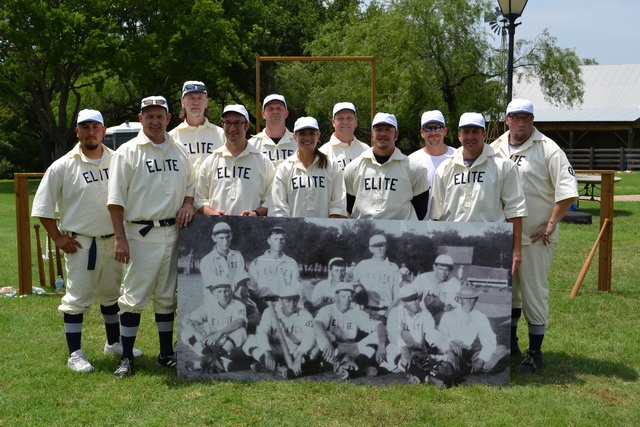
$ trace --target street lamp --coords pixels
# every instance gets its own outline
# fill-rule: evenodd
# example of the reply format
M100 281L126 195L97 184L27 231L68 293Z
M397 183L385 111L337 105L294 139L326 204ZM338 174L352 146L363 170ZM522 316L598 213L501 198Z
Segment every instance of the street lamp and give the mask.
M514 49L514 45L515 27L521 24L514 22L520 17L528 1L529 0L498 0L499 6L504 17L509 20L507 26L509 38L508 57L508 72L507 95L507 103L511 102L512 98L513 88Z
M226 103L226 99L228 94L228 91L225 89L219 89L218 88L217 93L221 107L222 111L224 108Z

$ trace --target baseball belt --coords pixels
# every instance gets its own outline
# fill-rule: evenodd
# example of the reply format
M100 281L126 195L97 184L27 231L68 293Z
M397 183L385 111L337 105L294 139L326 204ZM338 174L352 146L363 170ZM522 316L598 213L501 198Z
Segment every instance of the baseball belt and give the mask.
M91 237L92 241L89 250L87 270L95 270L96 261L97 257L97 249L96 238L106 239L114 236L116 234L108 234L110 235L97 236L85 236L87 237ZM80 234L72 232L72 236L76 236Z
M154 226L158 227L173 226L176 222L175 218L168 218L170 219L154 220L148 220L130 221L135 224L146 225L142 228L138 231L144 238Z

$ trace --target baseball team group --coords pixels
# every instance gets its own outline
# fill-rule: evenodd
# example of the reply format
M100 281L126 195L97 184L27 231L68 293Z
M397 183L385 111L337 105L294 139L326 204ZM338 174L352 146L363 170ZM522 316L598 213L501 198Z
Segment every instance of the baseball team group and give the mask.
M66 292L60 304L69 353L68 368L79 373L94 369L81 347L84 313L98 301L107 333L103 353L119 357L114 375L120 379L134 374L134 360L143 353L134 346L143 310L152 302L159 339L158 365L173 369L178 365L173 339L177 304L178 228L188 227L195 214L217 215L416 220L513 223L511 346L501 350L486 317L474 307L479 295L474 288L457 280L452 257L440 255L431 271L409 282L387 258L385 235L368 236L372 259L361 261L349 276L343 259L331 260L328 280L317 285L322 297L306 299L299 288L297 263L284 254L286 230L274 228L268 236L269 250L246 268L241 254L230 248L232 229L221 220L213 227L214 250L200 261L204 293L202 307L183 315L182 340L202 357L188 369L215 372L232 371L239 356L252 359L251 370L280 372L291 378L331 366L341 378L378 374L380 370L408 372L410 380L450 382L469 373L493 371L505 354L522 359L516 369L533 373L545 367L541 350L549 314L548 276L561 220L579 195L572 167L561 148L534 127L534 106L526 99L513 99L504 114L509 130L489 145L484 118L480 113L467 112L460 116L457 133L461 148L454 149L444 143L448 130L443 114L436 110L423 112L419 126L425 147L407 156L396 147L398 124L395 115L379 112L372 120L370 145L354 138L359 119L353 102L336 102L332 115L333 135L319 148L320 129L314 117L300 117L290 132L285 123L290 111L283 95L269 94L261 103L265 129L249 139L250 117L244 105L225 105L220 127L209 121L207 88L201 81L183 83L180 116L184 121L167 133L171 115L166 98L152 95L141 100L139 118L142 128L138 135L114 151L102 144L106 129L101 112L89 109L79 111L76 130L78 144L48 168L33 201L32 216L38 218L56 246L66 254ZM521 352L516 328L523 313L528 327L528 350Z

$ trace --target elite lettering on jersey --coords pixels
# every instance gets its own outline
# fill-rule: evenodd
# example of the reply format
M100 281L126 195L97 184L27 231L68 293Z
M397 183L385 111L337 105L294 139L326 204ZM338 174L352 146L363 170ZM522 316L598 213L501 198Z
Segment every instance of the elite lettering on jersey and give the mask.
M468 172L456 174L453 175L453 180L455 185L460 185L470 183L484 183L484 177L485 171L468 171Z
M191 144L187 143L183 144L187 150L189 154L210 154L217 148L214 144L210 142L195 142Z
M300 176L297 177L292 177L291 180L292 189L296 190L300 188L325 188L325 182L326 176L305 176L307 177Z
M263 154L269 158L272 162L277 161L283 160L291 156L294 152L294 150L290 149L275 149L273 152L271 151L266 150L262 152Z
M225 167L220 167L216 169L216 173L217 179L232 178L251 179L250 174L251 170L252 169L244 166L234 166L229 168Z
M89 184L95 182L103 181L109 179L108 170L108 168L98 169L98 177L96 177L92 171L83 172L82 175L85 180L86 183Z
M155 159L145 161L147 168L149 173L153 173L166 171L179 172L178 165L178 159L164 159L163 161L159 161Z
M398 180L397 178L379 177L373 177L369 178L364 178L364 190L377 190L396 191L396 184Z
M354 329L353 324L352 322L339 323L337 319L332 319L330 324L332 327L336 327L343 330L352 330Z
M522 161L526 159L526 156L518 155L516 155L512 157L512 161L517 165L515 166L522 166Z

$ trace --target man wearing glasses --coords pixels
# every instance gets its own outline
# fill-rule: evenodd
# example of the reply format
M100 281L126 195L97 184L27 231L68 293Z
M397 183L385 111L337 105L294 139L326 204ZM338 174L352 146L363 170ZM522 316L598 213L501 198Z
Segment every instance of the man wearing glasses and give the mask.
M183 144L187 151L196 169L197 170L206 157L210 155L214 150L222 146L224 142L224 132L222 128L209 122L209 104L206 85L199 81L188 81L183 84L182 92L180 118L185 120L168 133L177 141Z
M529 347L522 362L516 369L526 372L535 372L544 366L541 349L548 320L548 310L549 296L548 275L558 235L557 225L578 197L577 184L574 171L565 154L555 142L543 134L533 126L534 108L530 100L523 99L514 99L508 105L505 118L509 130L498 138L492 145L499 156L513 160L517 167L530 216L523 219L522 238L522 263L517 273L513 277L511 339L511 356L517 356L521 354L517 341L517 324L523 311L528 324Z
M410 160L424 167L428 170L429 183L432 184L435 172L439 165L446 159L452 156L454 152L454 148L445 144L444 140L448 132L443 114L438 110L423 112L421 119L421 128L420 133L425 143L424 147L414 152L408 156ZM430 199L426 217L427 221L430 217L431 200Z
M175 142L165 130L171 117L166 99L161 96L150 96L142 100L138 117L143 127L136 137L120 147L112 158L107 203L115 234L115 260L127 265L121 295L119 299L122 352L122 357L114 374L119 379L133 374L133 347L139 327L142 311L153 301L156 322L159 335L160 350L157 361L161 366L175 368L177 364L173 348L173 327L177 302L176 297L178 253L175 247L178 236L178 227L185 227L192 218L196 176L193 166L183 146Z
M293 134L286 128L285 121L289 114L284 96L277 94L270 94L263 101L263 107L262 116L265 120L265 129L261 132L251 138L249 142L254 146L272 162L275 168L299 148Z
M273 164L258 149L247 141L246 134L250 125L248 112L244 106L236 104L226 106L223 111L223 127L225 135L225 143L204 160L199 171L194 208L200 213L210 215L266 216L270 200L271 186L275 172Z

